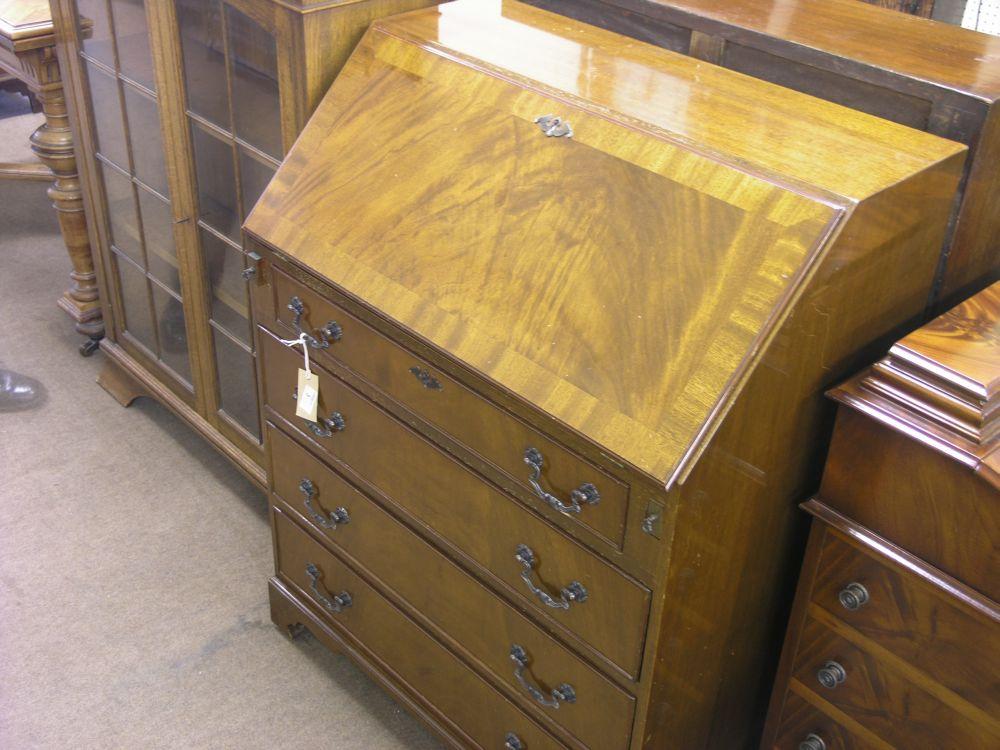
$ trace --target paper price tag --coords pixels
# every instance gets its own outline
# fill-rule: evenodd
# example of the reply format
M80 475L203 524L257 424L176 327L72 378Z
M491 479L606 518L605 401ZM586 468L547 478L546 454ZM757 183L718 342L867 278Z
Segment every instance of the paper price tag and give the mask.
M298 372L298 378L296 415L302 418L313 422L317 422L317 413L319 393L319 382L316 374L300 368Z

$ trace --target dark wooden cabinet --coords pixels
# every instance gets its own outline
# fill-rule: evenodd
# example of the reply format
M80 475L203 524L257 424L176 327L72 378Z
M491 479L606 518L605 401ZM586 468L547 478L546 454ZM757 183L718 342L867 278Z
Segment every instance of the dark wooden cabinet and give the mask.
M261 417L257 395L256 356L247 285L254 261L245 252L240 227L323 93L373 17L427 5L427 0L300 1L250 0L52 0L74 129L79 133L81 179L99 277L107 336L101 345L108 361L99 382L125 405L139 395L152 395L176 412L261 485L264 481Z
M768 718L763 746L774 748L900 747L989 748L1000 744L1000 616L997 581L1000 510L1000 284L996 284L897 343L883 361L830 394L841 406L820 493L802 507L815 517Z
M966 150L957 144L517 3L460 2L375 22L296 142L244 227L260 260L251 284L265 415L277 571L270 583L273 619L294 632L302 624L330 646L350 655L455 747L646 749L749 746L758 740L795 558L797 502L817 480L829 413L822 391L860 366L923 311ZM320 388L315 421L297 417L303 344Z
M926 18L931 18L934 8L935 0L861 0L868 4Z
M1000 37L889 11L853 0L528 0L535 4L696 58L966 144L971 148L930 297L929 311L941 312L1000 278L1000 146Z

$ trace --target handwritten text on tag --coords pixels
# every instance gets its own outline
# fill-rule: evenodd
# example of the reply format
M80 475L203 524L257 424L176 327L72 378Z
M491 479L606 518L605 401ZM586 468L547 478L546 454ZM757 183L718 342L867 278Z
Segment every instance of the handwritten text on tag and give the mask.
M300 368L298 372L296 415L302 418L313 422L317 422L317 413L319 393L319 382L316 374Z

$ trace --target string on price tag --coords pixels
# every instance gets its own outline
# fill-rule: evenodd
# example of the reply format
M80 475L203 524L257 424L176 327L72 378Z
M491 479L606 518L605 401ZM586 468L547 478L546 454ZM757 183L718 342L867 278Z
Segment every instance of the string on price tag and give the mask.
M318 377L310 370L309 348L305 332L296 339L280 339L281 343L291 348L301 345L304 358L304 368L299 368L298 373L296 393L296 415L309 421L316 422L317 416L319 393L319 384Z

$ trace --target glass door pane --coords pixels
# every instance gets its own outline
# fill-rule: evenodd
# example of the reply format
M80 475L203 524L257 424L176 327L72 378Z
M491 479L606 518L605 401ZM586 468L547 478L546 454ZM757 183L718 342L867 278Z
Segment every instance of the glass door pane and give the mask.
M122 75L152 91L156 90L150 46L146 26L146 18L143 0L111 0L120 71Z
M221 10L219 3L202 0L177 0L176 11L180 31L188 108L190 112L221 128L228 130L230 121L229 102L225 69L225 43L223 37Z
M193 121L191 129L198 189L199 213L201 222L214 230L238 243L241 236L240 219L236 195L236 180L232 152L232 143L222 134Z
M234 132L236 136L276 159L281 159L282 145L276 46L274 38L247 16L231 6L226 6L226 18L232 69L232 99L234 119Z
M181 39L187 109L197 183L199 236L210 299L210 319L217 372L219 411L253 439L260 441L260 419L257 409L253 323L249 309L247 280L241 274L247 264L242 243L241 225L273 175L283 154L275 38L265 28L223 0L174 0Z
M118 324L125 342L160 364L163 373L180 386L181 392L193 393L192 374L186 331L177 258L173 238L173 223L145 7L143 0L77 0L78 20L82 42L80 53L87 74L99 171L102 177L106 211L106 232L111 244L111 269L121 305Z

